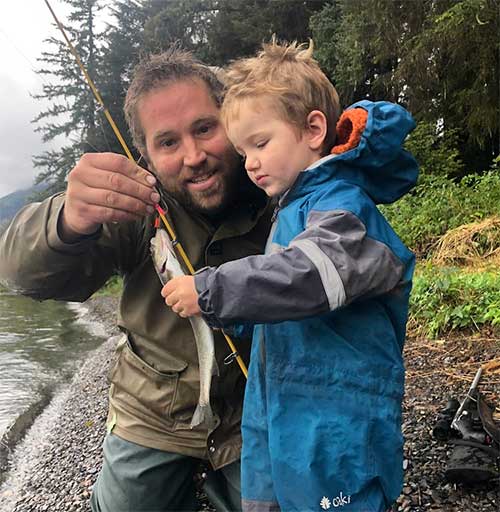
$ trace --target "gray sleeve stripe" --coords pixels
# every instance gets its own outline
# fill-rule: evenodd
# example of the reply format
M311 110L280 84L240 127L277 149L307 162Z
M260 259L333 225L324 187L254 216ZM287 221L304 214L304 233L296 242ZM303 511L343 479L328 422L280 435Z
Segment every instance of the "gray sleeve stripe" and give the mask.
M333 310L345 304L346 300L346 295L343 283L339 274L334 264L331 260L312 240L305 239L291 241L290 245L298 248L312 261L318 272L326 295L328 299L330 310Z

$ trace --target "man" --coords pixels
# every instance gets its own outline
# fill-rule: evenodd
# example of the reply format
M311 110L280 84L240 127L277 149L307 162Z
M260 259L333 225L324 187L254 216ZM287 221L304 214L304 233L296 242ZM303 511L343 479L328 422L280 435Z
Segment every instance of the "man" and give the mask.
M118 323L125 336L118 348L120 355L110 374L109 434L104 442L104 463L91 499L93 512L192 510L197 508L193 476L201 460L207 460L214 470L206 481L206 492L219 510L240 510L239 476L240 426L244 378L237 364L222 364L229 351L221 334L215 334L215 349L221 375L212 382L211 403L217 420L214 429L189 426L199 395L198 357L190 324L166 307L160 294L161 286L150 259L149 242L153 234L153 205L159 200L153 176L119 154L85 154L69 174L67 192L22 209L0 240L0 280L9 286L38 299L85 300L115 272L125 276ZM219 120L222 86L213 73L184 51L172 50L144 61L135 70L124 108L134 142L166 191L170 220L193 266L197 269L263 251L269 227L269 210L265 200L249 182ZM238 347L243 358L248 360L249 342L240 340Z

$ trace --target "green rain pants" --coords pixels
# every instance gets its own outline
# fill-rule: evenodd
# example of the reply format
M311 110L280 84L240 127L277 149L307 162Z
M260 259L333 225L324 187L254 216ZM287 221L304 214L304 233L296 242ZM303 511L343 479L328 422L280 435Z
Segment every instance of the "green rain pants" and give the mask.
M144 447L122 439L115 435L110 434L105 437L103 467L94 486L91 498L91 507L93 512L143 512L198 511L199 507L193 475L198 470L201 460L177 454ZM241 512L240 471L240 462L238 461L216 471L209 471L203 486L203 490L218 512Z

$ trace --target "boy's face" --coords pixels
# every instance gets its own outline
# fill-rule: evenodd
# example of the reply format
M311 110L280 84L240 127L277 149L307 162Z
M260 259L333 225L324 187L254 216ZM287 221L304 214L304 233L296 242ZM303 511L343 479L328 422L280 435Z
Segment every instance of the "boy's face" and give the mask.
M250 178L256 185L264 190L268 196L276 196L282 194L292 186L300 173L319 158L317 151L313 151L309 146L307 137L292 124L282 120L272 106L271 99L260 99L258 103L253 100L245 101L240 105L237 118L231 120L228 124L228 135L235 148L245 159L245 167Z

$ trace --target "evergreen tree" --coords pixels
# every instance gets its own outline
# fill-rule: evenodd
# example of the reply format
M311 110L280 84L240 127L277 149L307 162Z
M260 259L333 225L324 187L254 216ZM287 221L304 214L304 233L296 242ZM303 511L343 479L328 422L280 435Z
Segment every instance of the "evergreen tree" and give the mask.
M142 2L127 0L115 0L110 8L112 23L108 24L105 31L106 35L102 53L102 63L99 84L100 92L104 103L109 111L128 147L137 161L139 156L133 147L124 116L123 107L126 94L130 81L130 72L138 61L143 50L144 42L144 26L151 13L149 9ZM123 154L124 151L105 116L100 116L100 122L106 150Z
M216 2L211 0L169 0L165 1L149 0L144 4L148 17L144 27L143 44L143 51L149 53L159 53L173 44L178 44L183 48L191 51L203 57L203 50L207 42L207 29L216 11L215 8Z
M99 127L96 116L96 106L94 98L65 42L60 37L51 37L46 41L53 49L49 51L44 51L38 60L44 67L37 72L48 77L44 82L42 93L33 97L51 100L52 105L36 117L33 122L38 125L36 131L42 132L42 141L47 142L63 136L68 142L59 149L47 151L34 157L34 166L42 169L36 178L37 184L44 181L49 184L46 195L64 189L64 179L82 153L101 150L102 138L99 133ZM64 0L73 8L68 18L68 25L65 29L89 74L96 83L101 58L101 46L102 36L95 31L95 18L102 7L98 0Z
M324 6L326 2L314 0L297 1L283 0L219 0L213 4L218 9L207 30L207 42L208 46L205 50L207 61L217 65L225 65L231 60L244 56L248 56L256 52L261 46L262 42L269 42L274 33L280 40L306 42L311 35L309 24L310 17Z
M415 33L420 31L428 4L434 0L422 0L410 3L404 0L340 0L325 7L311 19L311 29L318 48L316 55L320 63L337 87L342 102L346 105L367 98L374 100L404 101L407 84L396 73L403 57L405 44Z
M475 0L449 1L440 0L428 12L428 19L421 32L408 41L406 56L397 75L408 84L408 98L422 120L439 119L445 129L456 129L460 130L461 153L470 171L482 171L490 166L492 158L500 154L500 0Z

